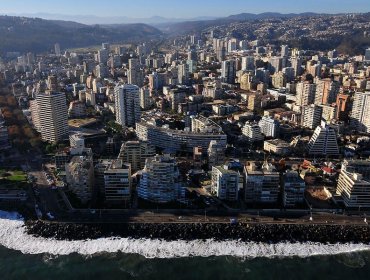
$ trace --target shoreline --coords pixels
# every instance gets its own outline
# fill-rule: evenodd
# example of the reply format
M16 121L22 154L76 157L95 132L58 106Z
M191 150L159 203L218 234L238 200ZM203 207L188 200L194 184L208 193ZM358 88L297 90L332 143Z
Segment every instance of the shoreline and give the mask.
M38 220L25 220L25 228L27 233L36 237L53 238L57 240L65 240L72 241L92 239L121 237L125 238L140 239L144 238L170 241L181 240L187 241L212 239L218 241L231 240L235 240L247 242L263 242L275 244L281 242L315 242L325 244L334 244L355 243L370 244L370 225L347 225L289 224L258 224L240 223L236 224L214 223L117 223L67 223L49 222Z

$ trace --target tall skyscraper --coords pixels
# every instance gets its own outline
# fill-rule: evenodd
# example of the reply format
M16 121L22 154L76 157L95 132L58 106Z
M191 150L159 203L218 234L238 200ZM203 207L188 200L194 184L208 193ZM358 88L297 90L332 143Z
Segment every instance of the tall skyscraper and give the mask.
M359 92L355 94L354 99L352 110L351 119L351 125L359 131L370 133L370 92L367 92L363 93Z
M140 122L141 113L140 110L140 101L139 92L140 90L138 86L129 84L121 85L115 88L115 104L116 122L124 127L134 127L136 123Z
M65 93L53 92L47 92L45 93L41 93L36 96L37 107L40 127L42 139L49 142L57 142L66 139L68 139L69 135L68 120L68 113L66 101L66 97Z
M236 64L235 60L225 60L227 61L222 61L221 77L224 83L233 84L235 83L236 71Z

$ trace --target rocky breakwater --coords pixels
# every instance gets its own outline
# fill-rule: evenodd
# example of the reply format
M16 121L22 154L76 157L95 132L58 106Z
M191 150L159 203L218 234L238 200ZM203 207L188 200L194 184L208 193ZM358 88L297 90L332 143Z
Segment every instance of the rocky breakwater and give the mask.
M191 240L200 239L233 240L264 242L275 243L284 241L295 242L345 243L349 242L370 244L370 228L367 224L362 226L356 225L325 225L303 224L247 224L241 223L233 225L229 224L209 224L205 223L183 224L179 223L163 224L144 223L140 224L84 224L62 223L51 223L40 221L27 221L25 226L28 233L37 236L48 238L53 238L63 240L77 240L94 239L104 237L126 237L138 239L141 238L147 238L169 240Z

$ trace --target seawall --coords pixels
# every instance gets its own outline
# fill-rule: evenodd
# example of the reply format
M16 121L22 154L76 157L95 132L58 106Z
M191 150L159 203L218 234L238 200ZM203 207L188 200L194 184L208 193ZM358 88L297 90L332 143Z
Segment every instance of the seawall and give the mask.
M252 224L240 223L233 225L229 224L205 223L167 223L163 224L155 223L115 224L113 223L95 224L61 223L29 220L25 222L26 231L30 234L47 238L54 238L60 240L78 240L93 239L107 237L127 237L137 239L143 238L160 239L171 241L174 240L189 240L204 239L227 240L236 240L275 243L284 241L297 242L344 243L359 243L370 244L370 225L336 225L294 224Z

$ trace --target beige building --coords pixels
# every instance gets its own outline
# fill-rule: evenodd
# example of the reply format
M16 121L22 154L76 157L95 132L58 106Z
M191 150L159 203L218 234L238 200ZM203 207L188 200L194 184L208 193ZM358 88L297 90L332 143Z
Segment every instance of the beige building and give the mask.
M57 142L63 140L68 139L69 130L67 112L66 97L64 93L50 92L40 93L36 97L37 106L33 106L32 110L38 110L31 113L34 114L38 114L40 132L43 140L50 142Z
M150 144L146 141L129 141L122 144L118 159L120 159L124 162L131 164L132 172L135 172L143 169L145 165L145 162L147 158L155 156L155 147Z

